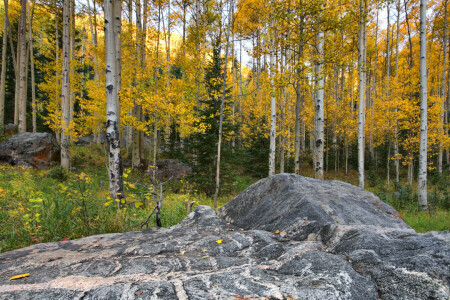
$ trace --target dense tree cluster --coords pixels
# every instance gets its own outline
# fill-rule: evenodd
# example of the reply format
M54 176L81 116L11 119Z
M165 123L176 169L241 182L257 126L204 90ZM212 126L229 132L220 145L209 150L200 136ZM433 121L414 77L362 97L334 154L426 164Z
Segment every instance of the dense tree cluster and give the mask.
M0 107L0 126L14 122L20 131L53 131L63 146L63 167L70 167L68 144L81 136L93 134L95 142L100 143L102 132L107 132L110 149L118 160L120 155L130 157L134 168L153 165L159 155L177 157L193 165L198 186L211 195L218 192L220 178L237 171L260 177L279 172L301 172L310 163L318 176L322 179L324 170L359 167L360 186L364 188L364 170L370 167L384 168L388 182L400 180L405 169L407 183L411 184L418 172L419 154L423 155L419 175L434 168L439 174L450 164L448 122L450 102L447 0L414 2L409 0L378 1L306 0L287 1L247 0L177 0L77 1L4 0L1 21L3 25ZM421 118L429 136L421 136ZM109 167L118 169L116 177L120 175L120 165L117 161Z

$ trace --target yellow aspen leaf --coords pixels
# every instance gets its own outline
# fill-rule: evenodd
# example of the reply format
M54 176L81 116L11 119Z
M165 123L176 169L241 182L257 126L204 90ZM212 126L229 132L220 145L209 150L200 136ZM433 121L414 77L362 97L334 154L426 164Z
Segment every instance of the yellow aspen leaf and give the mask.
M200 252L205 252L209 251L205 249Z
M217 245L218 244L220 244L224 241L222 240L216 240Z
M278 234L279 234L279 230L276 230L276 231L271 234L275 234L273 235Z
M94 244L93 247L100 247L102 245L98 244Z
M15 280L23 278L29 277L30 274L28 273L24 274L22 274L14 276L8 279L11 280Z
M235 230L231 228L227 228L228 231L233 231Z

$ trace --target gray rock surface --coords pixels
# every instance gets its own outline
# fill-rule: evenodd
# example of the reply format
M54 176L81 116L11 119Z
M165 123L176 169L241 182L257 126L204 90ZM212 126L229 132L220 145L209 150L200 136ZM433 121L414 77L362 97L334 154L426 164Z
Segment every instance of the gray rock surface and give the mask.
M7 162L13 165L31 166L41 170L50 168L54 164L60 161L60 148L54 136L48 133L36 133L27 132L23 133L17 134L0 144L0 161Z
M78 138L78 140L74 143L78 146L87 146L93 144L94 142L92 135L86 135L88 136L83 136Z
M293 174L284 173L269 177L261 180L251 186L218 211L219 216L239 227L247 229L258 229L274 232L278 230L285 233L287 237L296 240L321 240L320 235L328 231L330 227L338 225L354 225L382 227L413 230L401 218L396 210L382 201L371 192L363 191L359 188L344 182L333 180L322 181Z
M7 124L6 126L5 124L4 131L6 135L12 135L16 134L18 129L18 125L14 124Z
M377 299L376 285L369 276L358 274L343 257L323 252L322 244L318 242L300 242L287 240L266 231L254 230L248 232L227 224L217 217L213 209L206 206L199 206L183 221L175 227L120 234L97 235L72 241L40 244L18 250L0 254L0 299L149 299L153 297L157 299L235 299L241 297L260 299ZM13 281L8 280L11 276L30 272L30 277Z
M179 179L185 176L192 174L192 168L187 165L179 160L175 159L164 159L156 161L156 178L159 180L167 180L170 178L175 179ZM154 167L150 166L147 171L148 176L153 176Z
M449 232L418 234L392 216L392 227L380 224L364 225L357 220L351 224L325 223L324 229L312 232L316 235L315 241L300 241L293 232L275 232L255 228L246 230L219 218L211 207L199 206L177 226L129 233L98 235L70 241L34 245L26 248L0 254L0 299L224 299L440 299L449 299ZM273 178L274 186L265 192L278 194L287 189L284 181L289 180L290 176L278 175ZM12 276L30 272L29 277L12 281L7 280ZM250 206L249 212L257 213L257 206ZM268 225L261 221L258 226L268 229ZM316 214L306 216L311 223ZM348 194L355 190L352 186L348 186ZM286 187L281 190L277 188L277 183ZM302 179L295 175L294 182ZM324 182L324 190L330 182ZM227 205L220 213L229 209ZM330 216L340 215L337 211Z

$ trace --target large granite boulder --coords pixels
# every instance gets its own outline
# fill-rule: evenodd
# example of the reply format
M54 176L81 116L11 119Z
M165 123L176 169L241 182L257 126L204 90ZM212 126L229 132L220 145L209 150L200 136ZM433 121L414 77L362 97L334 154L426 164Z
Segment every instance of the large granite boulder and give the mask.
M52 165L60 161L60 148L54 136L48 133L37 133L25 132L13 136L4 142L0 144L0 161L7 162L13 165L31 166L41 170L50 168Z
M364 191L357 187L347 183L334 180L326 181L284 173L261 180L251 186L222 208L218 212L221 217L237 226L247 229L258 229L274 232L278 230L288 237L294 240L321 240L321 234L328 232L335 225L348 225L371 226L412 230L403 220L396 210L382 201L371 192Z
M218 217L214 210L206 206L199 206L179 224L170 228L151 229L146 231L99 235L71 241L40 244L0 254L0 299L211 299L449 299L450 232L418 234L393 215L395 211L370 194L375 207L383 207L379 215L388 214L386 222L366 225L356 215L354 221L347 217L343 223L338 206L332 210L324 206L331 217L318 219L325 229L309 231L307 241L289 226L282 228L280 222L275 232L267 223L277 221L267 217L252 228L245 229L235 225L241 220L225 213L237 202L232 202L219 212L232 223ZM291 184L296 185L305 178L281 174L262 181L249 188L264 187L264 183L273 182L273 189L268 189L260 195L273 193L273 199L285 197ZM345 188L349 197L365 193L349 185L330 182L310 182L323 195L331 183L343 198ZM312 223L320 214L308 204L306 208L313 213L300 216ZM266 210L267 201L253 206L249 201L247 213L257 213L258 209ZM10 281L11 276L29 272L29 277ZM285 206L273 200L281 207L272 206L275 214ZM287 216L295 222L295 213ZM303 210L298 205L297 214ZM277 190L277 184L285 187ZM367 220L377 220L374 216Z
M211 207L199 206L179 225L170 228L152 229L141 232L99 235L71 241L39 244L18 250L0 254L0 299L200 299L327 299L377 299L377 290L374 282L369 276L358 273L344 257L324 252L320 242L302 243L285 239L266 231L254 230L246 232L219 219ZM13 281L7 280L12 276L29 272L29 277Z

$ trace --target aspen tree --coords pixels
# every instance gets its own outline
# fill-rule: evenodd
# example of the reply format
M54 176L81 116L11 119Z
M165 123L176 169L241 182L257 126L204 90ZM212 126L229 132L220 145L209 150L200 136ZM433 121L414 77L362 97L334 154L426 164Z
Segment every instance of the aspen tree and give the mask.
M61 102L62 121L61 126L61 166L65 169L70 169L69 133L70 117L70 24L70 0L64 0L63 5L63 41L62 49L63 47L62 60L62 79Z
M442 104L441 121L443 126L444 134L447 135L446 128L446 121L445 110L446 106L445 104L446 100L447 84L446 80L447 64L447 8L448 0L444 0L444 29L443 44L444 48L443 55L443 62L442 83L441 94L442 100ZM438 164L438 170L439 174L442 174L443 168L443 152L444 152L442 140L441 139L439 143Z
M121 22L120 14L115 14L114 6L121 5L121 1L115 0L104 0L105 26L104 28L105 32L106 66L106 92L107 106L106 133L109 150L109 168L108 172L109 178L109 190L112 198L117 199L124 199L123 192L122 172L123 173L120 151L119 123L118 114L119 111L117 97L117 85L118 79L116 78L119 74L117 70L117 64L121 62L120 57L117 59L116 39L120 38L120 35L115 36L115 22Z
M391 54L390 47L390 4L388 0L387 5L387 19L386 42L386 78L387 76L386 83L386 103L390 103L391 102L390 95L390 71L391 67L390 58ZM390 156L391 150L391 136L390 127L389 125L388 132L388 152L386 164L387 168L387 183L389 186L390 182L390 166L391 154Z
M142 25L141 10L141 4L140 0L136 0L136 18L137 38L136 47L137 53L140 58L140 66L144 71L144 59L143 52L145 52L144 34ZM143 144L143 140L141 143L141 140L143 137L140 130L134 128L132 136L132 168L139 168L143 159L141 155L142 151L141 148ZM137 100L134 96L134 106L133 111L134 117L137 122L141 121L142 109L142 105Z
M59 32L58 15L58 11L57 0L54 1L55 9L55 61L57 65L59 62L60 49L59 42ZM55 68L56 72L55 77L56 78L55 91L55 95L59 94L60 85L59 78L59 68L57 67ZM61 143L61 130L59 125L56 128L55 133L58 143ZM61 121L62 120L58 120L59 124Z
M272 32L270 40L270 68L271 86L270 97L271 95L270 108L270 134L269 157L269 176L275 175L275 168L276 134L276 100L274 78L276 73L275 68L276 68L275 59L275 54L276 48L275 43L275 39ZM274 21L273 16L271 16L271 26L273 29Z
M301 105L304 101L303 97L303 92L301 88L301 83L303 72L302 59L303 61L303 37L304 19L303 15L300 19L300 25L299 34L300 38L298 44L298 58L297 65L298 63L297 72L297 81L296 92L295 119L295 156L294 154L295 170L294 168L296 174L300 174L300 150L301 146L300 127L301 116L300 115Z
M324 171L324 83L323 60L324 55L323 51L324 39L324 33L321 29L317 35L317 47L316 70L315 74L316 80L316 87L314 99L315 109L314 119L315 123L314 130L314 146L313 144L315 155L315 177L318 179L323 179Z
M420 0L420 101L421 105L420 110L420 141L418 187L418 195L419 203L423 210L428 210L427 195L427 122L427 72L426 25L426 8L427 0Z
M359 93L358 116L358 164L359 184L358 184L361 189L365 189L364 178L364 161L365 139L364 135L365 119L365 101L364 97L365 83L365 72L364 49L364 24L365 20L364 13L363 0L361 0L360 3L359 36L359 57L358 61L359 79Z
M28 16L28 22L29 26L28 31L29 46L30 50L29 55L30 55L31 79L32 111L32 128L33 132L37 132L36 115L37 115L36 98L35 73L34 56L33 50L32 31L32 25L35 6L35 1L32 1L32 6L30 9Z
M26 108L27 84L26 77L27 63L26 58L27 58L26 35L26 12L27 0L21 0L21 8L19 26L19 44L18 51L20 48L20 64L18 65L19 69L19 76L18 105L18 126L19 132L26 132Z
M6 61L7 39L8 34L7 27L7 12L8 0L4 0L4 6L5 12L3 32L2 55L2 66L1 70L0 89L0 130L4 130L4 113L5 103L6 81Z
M398 118L397 116L398 112L398 108L396 103L395 107L394 134L394 147L395 167L396 173L395 182L398 183L399 181L400 164L399 157L398 132ZM396 83L398 86L398 82L399 54L399 38L400 10L400 0L399 0L397 4L397 18L396 25L397 23L396 42L396 66L395 77Z
M225 54L224 67L223 82L221 102L220 107L219 130L218 143L217 150L216 173L215 187L214 202L214 208L217 209L217 199L219 191L220 181L220 170L221 154L221 150L223 130L223 113L226 94L227 69L228 55L229 45L230 29L232 21L233 15L233 1L231 0L229 6L229 13L227 26L226 41Z

